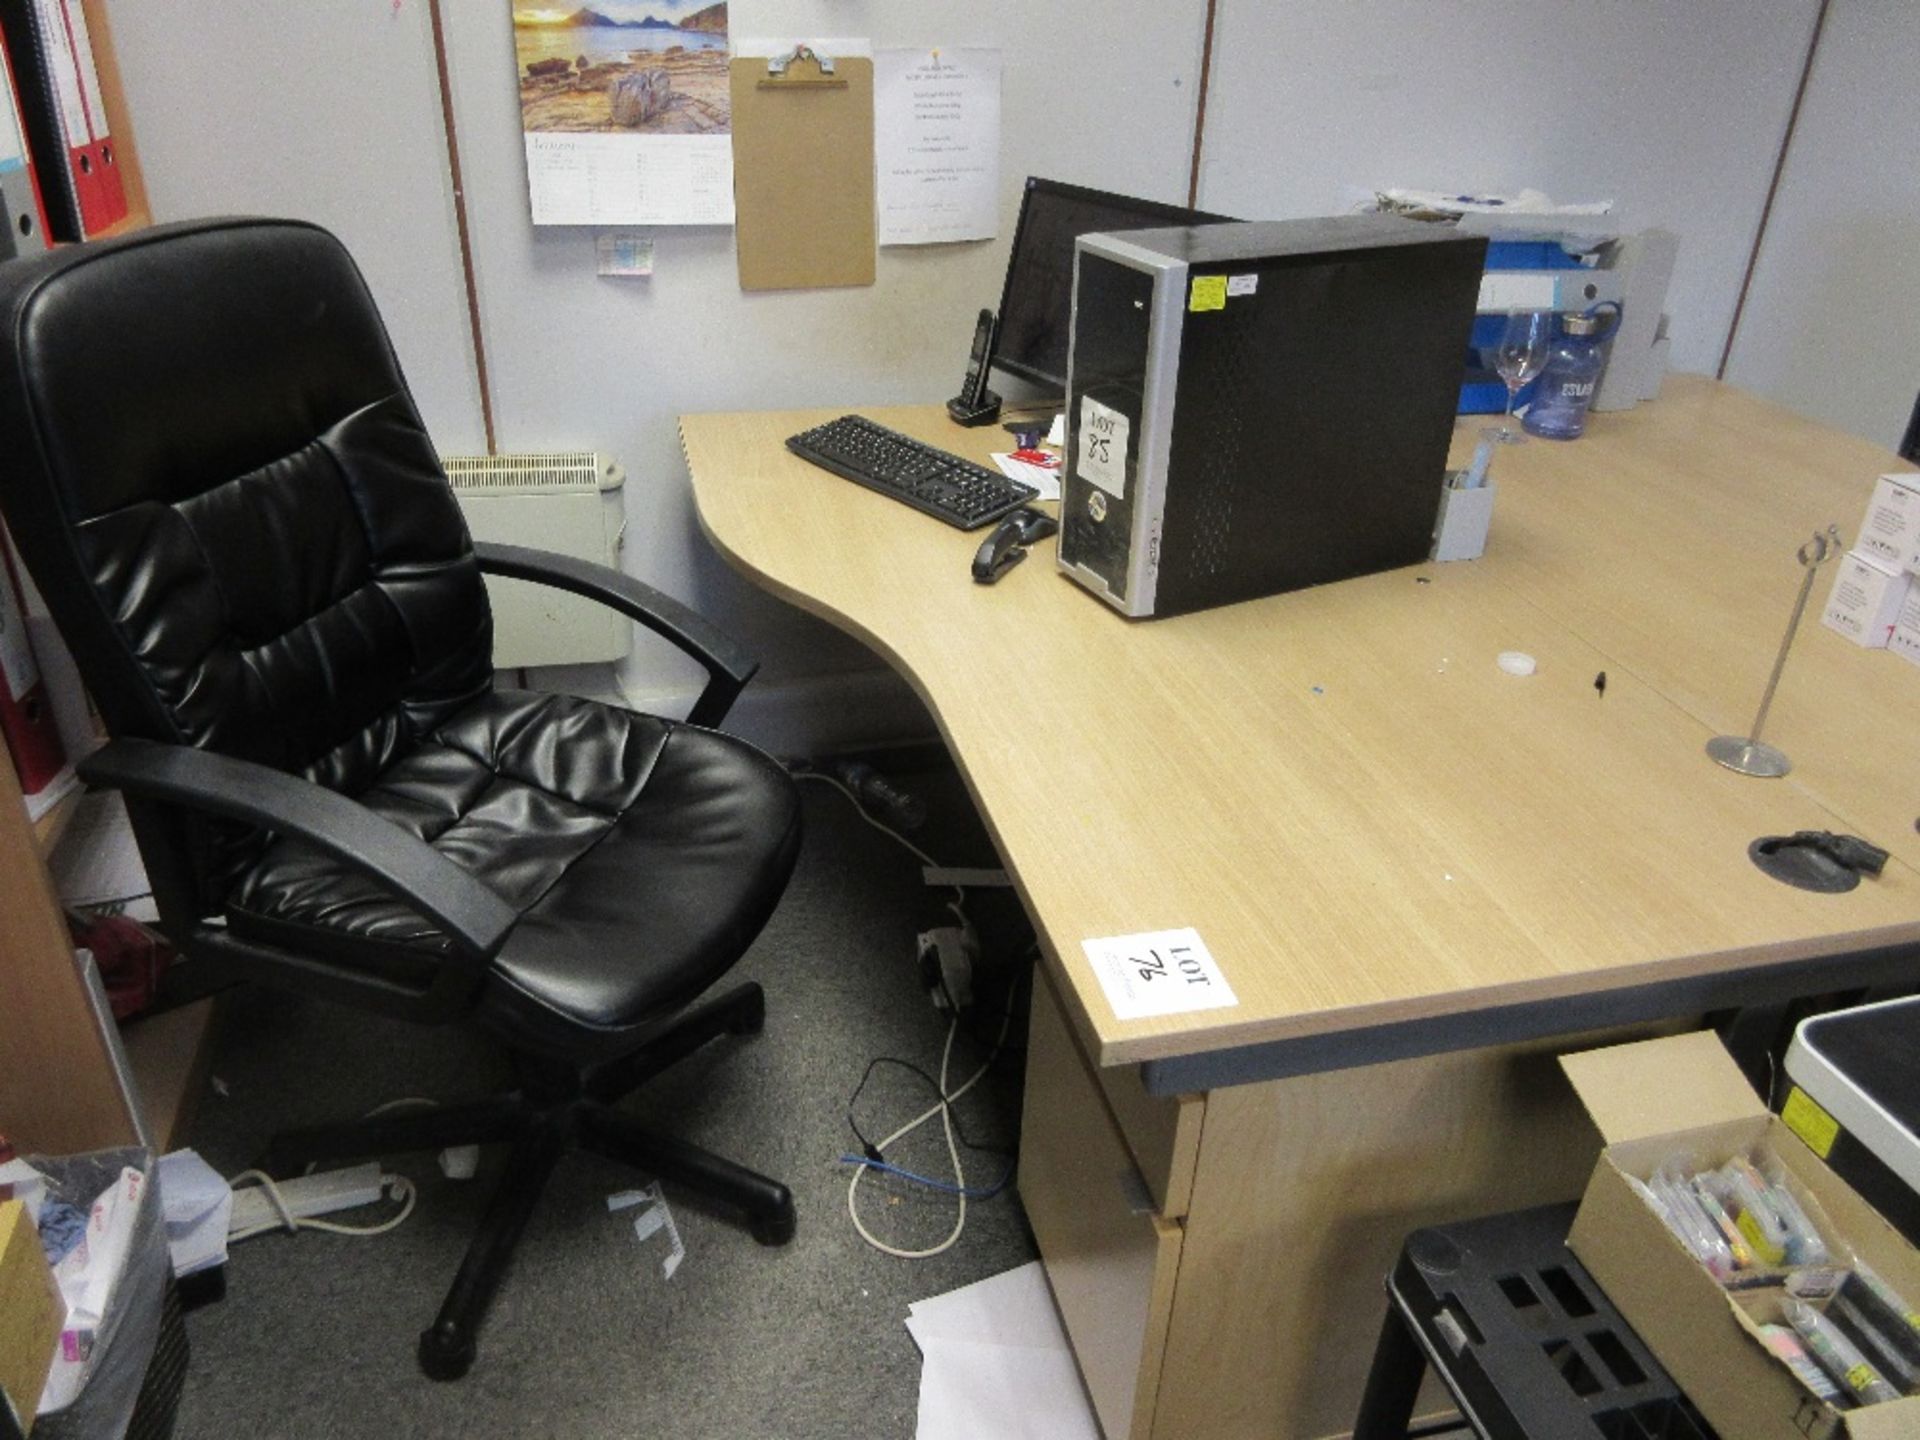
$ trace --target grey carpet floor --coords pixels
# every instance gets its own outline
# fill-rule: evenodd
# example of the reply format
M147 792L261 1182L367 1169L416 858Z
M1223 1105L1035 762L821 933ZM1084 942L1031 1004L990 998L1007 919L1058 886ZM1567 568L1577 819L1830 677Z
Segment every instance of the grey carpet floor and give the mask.
M671 1281L660 1275L665 1237L637 1242L629 1216L608 1213L605 1197L636 1183L631 1172L579 1153L562 1162L488 1318L475 1371L458 1384L433 1384L415 1369L414 1346L458 1264L498 1156L489 1156L476 1182L447 1181L428 1155L388 1162L419 1184L418 1210L401 1228L377 1239L270 1235L234 1247L225 1298L188 1316L192 1365L175 1436L200 1437L704 1437L911 1437L920 1361L902 1322L909 1304L1033 1259L1034 1245L1013 1191L970 1205L963 1239L942 1257L913 1263L880 1254L859 1240L846 1215L846 1099L872 1056L889 1053L937 1071L947 1022L930 1007L912 966L913 935L941 914L913 861L823 786L805 786L807 837L794 882L771 923L733 976L761 980L769 1000L764 1034L719 1041L634 1096L631 1110L790 1184L800 1213L798 1237L781 1250L759 1247L742 1230L670 1193L688 1255ZM252 992L233 997L191 1143L223 1174L245 1168L276 1129L352 1116L401 1096L453 1099L499 1087L505 1072L483 1040L455 1029L424 1030L313 1002ZM861 1186L868 1225L904 1247L926 1246L947 1233L954 1202L895 1180ZM951 770L906 777L935 803L926 846L948 863L993 863ZM971 1140L1012 1146L1018 1126L1020 1054L1014 1049L959 1107ZM862 1100L862 1122L889 1129L927 1106L928 1091L895 1067L880 1069ZM948 1161L933 1122L889 1159L944 1177ZM967 1154L969 1183L989 1183L1007 1163L997 1154ZM955 1046L955 1076L972 1072L988 1047L964 1033ZM1017 950L1013 920L1001 913L992 949Z

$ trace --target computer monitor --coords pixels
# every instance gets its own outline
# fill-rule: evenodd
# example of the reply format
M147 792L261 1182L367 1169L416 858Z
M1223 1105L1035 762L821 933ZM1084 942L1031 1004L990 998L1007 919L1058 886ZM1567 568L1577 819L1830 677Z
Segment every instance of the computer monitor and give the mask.
M1075 240L1083 234L1225 221L1226 217L1030 176L1026 183L1003 288L993 362L996 367L1026 380L1065 391L1068 358Z

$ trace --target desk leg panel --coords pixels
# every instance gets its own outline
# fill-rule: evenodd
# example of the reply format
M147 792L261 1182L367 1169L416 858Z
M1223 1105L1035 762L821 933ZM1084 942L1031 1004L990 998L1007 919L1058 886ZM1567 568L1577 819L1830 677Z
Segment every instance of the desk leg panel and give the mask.
M1601 1141L1556 1064L1557 1054L1634 1037L1615 1032L1412 1060L1210 1091L1152 1432L1156 1440L1299 1440L1347 1433L1354 1422L1385 1306L1383 1284L1409 1231L1444 1221L1577 1198L1600 1152Z
M1098 1082L1079 1049L1045 979L1035 981L1023 1116L1019 1191L1082 1376L1107 1440L1149 1440L1183 1236L1180 1224L1139 1205L1146 1191Z

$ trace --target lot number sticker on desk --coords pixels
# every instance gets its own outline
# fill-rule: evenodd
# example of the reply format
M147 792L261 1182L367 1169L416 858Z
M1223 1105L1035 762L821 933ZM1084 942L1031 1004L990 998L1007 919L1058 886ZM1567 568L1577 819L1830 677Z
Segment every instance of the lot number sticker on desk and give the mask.
M1083 396L1078 438L1076 474L1118 499L1125 499L1126 462L1130 430L1128 417L1087 396Z
M1118 1019L1128 1020L1236 1006L1238 999L1195 929L1187 928L1082 941L1083 949Z

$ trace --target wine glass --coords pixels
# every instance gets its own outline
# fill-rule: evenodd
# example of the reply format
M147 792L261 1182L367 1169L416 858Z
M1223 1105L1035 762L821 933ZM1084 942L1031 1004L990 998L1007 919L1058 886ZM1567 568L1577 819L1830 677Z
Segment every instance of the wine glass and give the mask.
M1495 356L1495 368L1507 388L1508 400L1503 425L1490 433L1502 444L1520 443L1525 435L1514 423L1513 411L1519 391L1539 375L1547 361L1552 343L1552 316L1550 312L1526 311L1509 314Z

